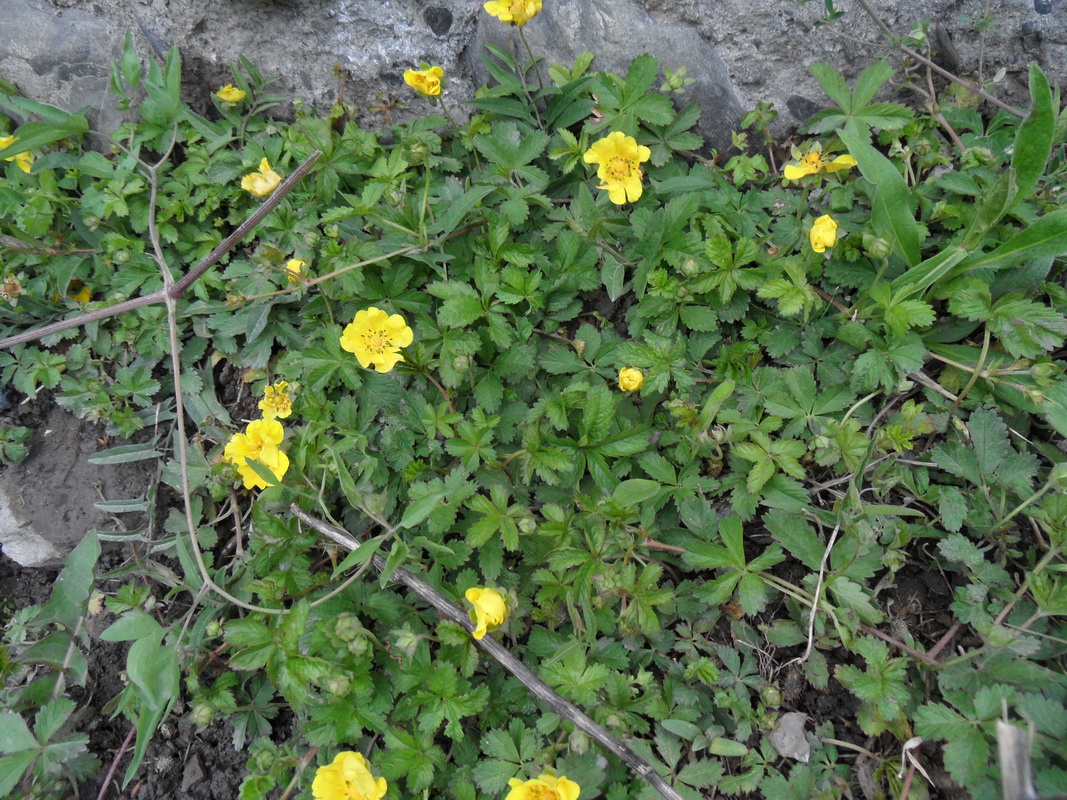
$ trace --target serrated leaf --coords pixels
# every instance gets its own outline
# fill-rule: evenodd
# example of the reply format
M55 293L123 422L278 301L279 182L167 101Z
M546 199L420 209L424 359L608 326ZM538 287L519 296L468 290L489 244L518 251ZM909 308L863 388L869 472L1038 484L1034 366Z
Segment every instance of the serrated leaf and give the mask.
M990 409L977 409L971 416L967 424L979 471L991 476L1005 460L1015 452L1009 443L1007 427L996 412Z

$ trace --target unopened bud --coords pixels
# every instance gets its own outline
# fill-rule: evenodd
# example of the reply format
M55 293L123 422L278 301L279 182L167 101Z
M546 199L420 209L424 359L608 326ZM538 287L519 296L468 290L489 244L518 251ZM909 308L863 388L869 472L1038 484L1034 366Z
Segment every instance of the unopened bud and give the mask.
M873 259L883 259L888 257L891 251L891 244L882 237L878 237L866 231L862 237L862 242L864 251L867 256Z
M208 726L211 722L215 714L215 708L207 702L198 702L193 705L192 712L192 720L197 726L202 728Z

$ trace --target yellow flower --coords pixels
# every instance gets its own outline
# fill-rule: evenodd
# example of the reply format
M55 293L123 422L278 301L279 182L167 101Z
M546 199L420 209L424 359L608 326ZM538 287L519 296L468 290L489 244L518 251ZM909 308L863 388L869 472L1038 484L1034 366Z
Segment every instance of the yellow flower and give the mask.
M18 167L25 173L30 173L31 169L31 165L34 160L33 154L29 151L25 151L12 156L8 156L4 160L8 162L15 161ZM12 145L17 139L13 136L0 137L0 150L4 149Z
M818 253L823 253L827 248L831 248L835 245L837 238L838 223L827 214L815 220L812 227L809 232L809 238L813 250Z
M400 314L387 315L386 312L375 307L357 312L352 323L345 327L339 343L343 349L354 354L363 368L373 365L378 372L387 373L400 361L405 361L398 349L410 345L413 340L413 332Z
M603 183L596 188L607 189L611 202L620 205L638 200L642 193L642 172L639 165L649 160L651 152L648 147L637 144L635 139L615 130L607 136L595 142L583 157L585 162L599 165L597 175Z
M281 184L282 177L271 168L267 158L262 158L258 171L242 176L241 187L258 197L268 196Z
M215 94L222 101L232 105L240 102L246 97L246 92L229 84L227 84Z
M439 66L433 66L426 69L418 70L409 69L404 72L404 82L424 97L432 97L440 95L442 90L441 81L444 76L444 69Z
M619 389L626 392L633 392L638 390L642 387L644 378L643 374L639 369L627 367L619 370Z
M286 266L288 282L293 283L300 282L304 274L304 269L307 265L306 261L302 259L294 259L287 260Z
M467 590L465 594L466 599L474 606L473 610L476 621L476 628L473 634L474 638L479 640L483 638L487 631L497 628L504 622L508 614L508 610L504 596L496 590L488 588L480 588L476 587Z
M68 289L75 290L67 295L76 302L84 304L90 302L92 294L87 286L78 281L72 281Z
M578 800L580 789L578 784L562 776L558 778L547 773L543 773L539 778L525 781L515 778L509 780L510 791L505 800Z
M246 459L254 459L265 465L274 475L277 480L281 480L288 468L289 461L286 455L278 448L284 437L284 430L280 422L270 419L260 419L248 424L245 433L235 434L225 448L224 457L228 462L236 465L244 483L244 488L266 488L268 484L248 464Z
M542 10L542 0L492 0L485 3L483 7L489 14L497 18L502 22L522 27Z
M265 420L284 419L290 416L292 412L292 401L287 389L289 384L285 381L281 381L275 384L266 386L264 399L259 402L258 406Z
M312 792L315 800L380 800L385 794L388 788L385 778L374 778L363 756L357 752L345 751L338 754L330 765L319 767L312 785Z
M789 180L798 180L803 177L821 172L831 173L857 166L857 161L850 155L841 155L831 161L824 161L820 150L813 150L801 158L800 163L786 165L784 171L784 177Z

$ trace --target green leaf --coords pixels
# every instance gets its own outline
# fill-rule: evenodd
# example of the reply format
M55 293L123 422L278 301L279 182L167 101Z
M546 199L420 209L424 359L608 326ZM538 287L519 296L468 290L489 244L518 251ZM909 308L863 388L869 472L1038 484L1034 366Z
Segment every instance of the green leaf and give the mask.
M31 751L25 751L0 758L0 796L15 797L13 791L25 772L38 757L38 753ZM3 712L7 714L13 712Z
M388 534L382 534L360 543L358 547L343 559L333 571L333 577L335 578L350 569L360 566L373 558L388 538Z
M35 717L34 733L39 742L46 742L54 737L62 726L74 711L76 707L74 701L68 698L59 698L49 702L40 709Z
M852 109L855 110L868 105L882 86L893 77L894 69L888 61L884 60L873 63L865 69L857 81L855 89L852 95Z
M1025 199L1031 192L1044 171L1049 158L1055 137L1056 115L1048 80L1037 64L1030 64L1029 83L1031 99L1031 109L1029 115L1018 127L1011 161L1017 186L1016 201Z
M100 545L95 532L89 532L65 560L64 567L53 585L51 595L35 616L36 621L49 623L56 622L70 631L76 630L80 620L85 612L87 603L94 586L95 568L100 552Z
M128 463L158 458L164 454L155 448L153 442L139 444L121 445L96 452L88 457L89 464L102 465Z
M764 518L764 523L776 541L810 570L817 571L821 563L825 547L810 524L798 515L776 510L768 513Z
M1016 357L1035 358L1058 347L1067 335L1067 317L1047 306L1025 299L1021 293L1014 293L999 299L990 311L987 325L1008 352Z
M409 552L409 546L398 538L393 544L390 553L387 557L379 579L380 586L384 587L389 581L396 569L402 566L407 559Z
M12 711L1 711L0 716L0 753L8 754L31 750L38 748L38 742L20 715Z
M742 743L720 737L713 737L709 744L708 749L710 754L726 757L744 757L748 752L748 747Z
M1067 251L1067 208L1062 208L1041 217L991 252L977 255L955 267L955 273L969 271L980 268L1001 267L1005 265L1015 266L1033 258L1056 257Z
M625 507L638 505L656 496L662 487L658 481L643 479L632 479L621 482L616 488L611 496L614 501Z
M845 129L839 132L839 136L858 163L858 167L864 178L874 186L875 196L872 222L876 232L893 242L908 265L915 266L921 261L919 230L914 218L914 204L912 195L896 166L870 144L869 135L860 130L857 123L851 121Z
M1013 170L1007 170L997 182L992 191L988 193L971 222L963 241L963 248L973 251L980 245L983 238L1014 204L1018 194Z
M601 281L610 300L614 302L623 294L625 281L625 268L623 264L608 253L604 253L601 268Z
M819 84L829 97L842 111L849 112L852 108L853 102L852 95L846 82L839 72L829 65L823 62L816 62L810 66L809 70Z
M1007 427L996 412L990 409L977 409L971 416L967 424L979 471L992 476L1004 461L1014 453L1009 440Z
M445 496L445 490L443 486L434 489L410 503L397 527L404 528L414 528L420 524L438 507Z

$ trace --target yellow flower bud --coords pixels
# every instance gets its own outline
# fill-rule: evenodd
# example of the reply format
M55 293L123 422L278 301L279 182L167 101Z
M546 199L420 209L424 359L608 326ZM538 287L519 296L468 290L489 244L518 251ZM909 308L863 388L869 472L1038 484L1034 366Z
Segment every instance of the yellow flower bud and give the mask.
M642 387L644 378L643 374L640 370L635 368L626 367L619 370L619 389L626 392L632 392L637 391Z
M473 613L475 617L476 625L473 635L475 639L482 639L488 631L498 627L507 619L508 611L504 596L499 591L489 588L474 587L466 591L465 597L473 606Z
M817 253L823 253L827 248L831 248L835 245L837 238L838 223L828 215L824 215L814 221L813 225L809 233L809 239L813 250Z
M441 82L444 76L443 68L439 66L433 66L426 69L418 70L407 69L404 74L404 81L414 90L425 97L435 97L441 94L442 87Z

